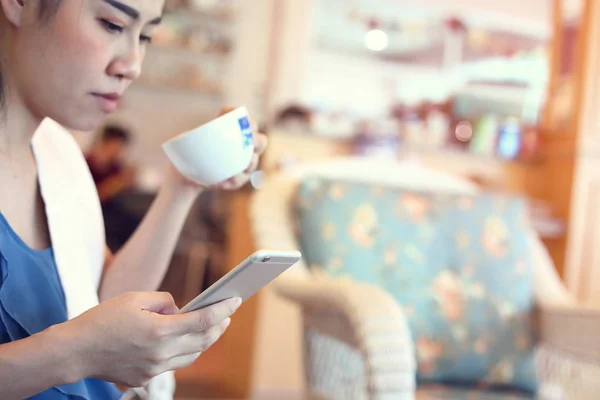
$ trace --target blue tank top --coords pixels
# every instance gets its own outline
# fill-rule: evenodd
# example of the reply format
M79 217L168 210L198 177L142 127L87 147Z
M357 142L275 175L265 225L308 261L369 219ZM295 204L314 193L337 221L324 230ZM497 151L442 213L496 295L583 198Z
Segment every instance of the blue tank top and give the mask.
M0 212L0 344L22 339L42 331L53 325L59 324L67 321L66 301L56 266L52 249L37 251L27 246L10 227L4 216ZM29 398L35 400L64 400L68 399L87 400L118 400L122 395L115 385L95 379L87 379L77 383L55 387Z

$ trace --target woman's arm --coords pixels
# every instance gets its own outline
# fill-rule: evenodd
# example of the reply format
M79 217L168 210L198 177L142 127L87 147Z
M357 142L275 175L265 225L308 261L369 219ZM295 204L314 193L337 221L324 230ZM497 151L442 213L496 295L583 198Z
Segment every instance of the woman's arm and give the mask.
M134 291L152 291L157 290L165 275L175 248L189 212L201 190L199 187L183 184L174 179L167 179L160 190L158 195L139 227L121 250L116 254L107 258L105 272L99 294L101 302L124 293Z
M202 188L186 179L171 166L164 184L148 213L134 234L122 249L113 257L111 262L106 265L105 272L99 293L101 301L109 299L120 294L132 291L156 291L165 276L171 258L188 214ZM254 138L255 145L253 157L247 170L240 174L217 186L216 189L233 190L241 188L249 179L250 174L258 167L259 159L267 147L267 137L254 129L257 133ZM226 108L222 110L221 115L232 110L232 108Z
M76 337L68 337L63 330L51 328L45 331L22 340L0 345L0 397L7 400L28 398L52 387L60 385L73 383L83 379L83 376L79 376L81 369L79 350Z

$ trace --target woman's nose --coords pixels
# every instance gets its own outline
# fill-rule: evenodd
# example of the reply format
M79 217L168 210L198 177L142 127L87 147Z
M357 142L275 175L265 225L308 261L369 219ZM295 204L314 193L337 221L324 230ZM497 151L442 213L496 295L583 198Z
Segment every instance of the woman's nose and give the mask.
M143 57L142 50L139 46L135 46L122 56L117 58L109 65L108 72L109 75L121 79L126 79L132 81L136 80L140 76Z

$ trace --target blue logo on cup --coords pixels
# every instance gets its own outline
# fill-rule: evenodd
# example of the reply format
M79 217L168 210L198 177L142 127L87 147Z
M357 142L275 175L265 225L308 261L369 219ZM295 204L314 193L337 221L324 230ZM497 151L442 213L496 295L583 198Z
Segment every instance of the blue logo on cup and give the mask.
M241 132L243 139L243 147L246 148L252 146L253 142L253 136L252 127L250 121L248 117L243 117L238 120L240 126Z

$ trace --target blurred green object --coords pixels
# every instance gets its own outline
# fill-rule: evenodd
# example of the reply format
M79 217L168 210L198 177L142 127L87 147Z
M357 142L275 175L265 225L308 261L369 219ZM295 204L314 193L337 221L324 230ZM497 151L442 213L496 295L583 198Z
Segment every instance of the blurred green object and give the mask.
M486 114L477 120L473 137L470 143L469 151L474 154L488 156L493 156L496 148L498 135L499 124L497 116L493 114Z

